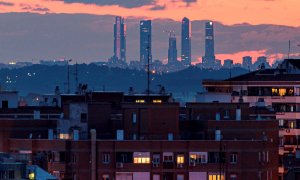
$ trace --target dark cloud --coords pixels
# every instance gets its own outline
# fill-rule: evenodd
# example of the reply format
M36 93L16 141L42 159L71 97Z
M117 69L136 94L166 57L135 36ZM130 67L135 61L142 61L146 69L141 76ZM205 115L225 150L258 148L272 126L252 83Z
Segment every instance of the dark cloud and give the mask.
M14 6L14 3L7 2L3 1L0 1L0 6Z
M23 4L25 3L19 5L22 7L22 10L32 11L39 12L48 12L51 10L45 7L43 7L37 4L33 6L32 6L29 4Z
M118 5L123 7L130 8L138 7L146 5L150 5L154 4L155 0L64 0L64 2L69 3L82 3L89 4L106 5Z
M101 16L82 14L47 14L43 15L28 13L5 13L0 15L0 22L0 62L6 62L14 59L21 60L63 58L71 58L79 62L106 60L113 55L113 30L114 16ZM221 54L229 54L244 51L262 50L267 49L269 54L278 53L286 54L289 39L292 43L291 53L299 52L300 47L297 47L300 41L300 27L296 28L292 27L273 25L257 25L241 24L230 26L215 22L215 29L216 53ZM162 60L167 58L168 43L168 34L163 30L174 30L177 35L178 57L180 57L180 44L181 22L165 19L157 19L153 21L153 58ZM127 60L138 60L139 56L139 23L140 19L132 17L126 19L127 31ZM205 21L192 21L192 54L195 59L204 54L204 27Z
M158 10L164 10L166 7L166 5L160 6L162 5L155 5L149 9L154 11Z

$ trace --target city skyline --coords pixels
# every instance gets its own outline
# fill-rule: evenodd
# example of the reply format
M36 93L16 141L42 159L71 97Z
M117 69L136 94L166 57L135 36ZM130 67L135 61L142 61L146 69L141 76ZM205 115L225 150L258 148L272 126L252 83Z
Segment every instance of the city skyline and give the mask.
M61 1L47 1L43 6L37 1L33 6L31 1L22 4L6 0L8 1L0 1L0 8L2 11L0 18L4 22L1 26L0 35L0 60L3 62L31 60L36 62L42 59L56 59L71 58L81 62L105 61L113 55L113 35L111 35L113 20L116 16L104 15L94 13L94 9L100 8L104 8L100 1L98 5L89 4L85 4L81 2L73 3L69 0L64 3ZM168 39L163 33L163 29L171 29L180 34L180 27L182 18L185 17L191 19L193 39L191 40L192 48L192 64L200 63L204 54L203 23L207 20L211 20L215 22L216 26L215 32L216 36L215 44L216 48L216 60L233 59L235 62L242 63L242 57L247 56L251 56L255 59L260 56L267 56L271 62L278 59L282 59L287 56L288 46L288 40L291 40L291 56L299 56L300 29L297 25L292 25L280 26L285 23L279 23L264 22L264 25L254 25L259 23L252 23L253 25L245 19L241 22L237 21L231 24L214 16L204 17L200 14L198 18L188 13L182 15L183 10L175 14L176 18L157 13L159 16L153 17L149 13L149 18L137 15L136 8L147 7L144 12L148 12L147 8L154 6L151 11L160 12L159 8L156 5L162 2L158 1L146 1L138 3L133 3L117 1L110 3L104 3L105 7L129 9L132 13L132 16L125 15L121 17L126 18L127 32L127 43L126 56L127 62L140 59L138 49L135 47L139 46L138 25L140 20L145 19L151 19L153 23L152 52L152 60L158 59L167 64ZM55 11L58 6L52 7L55 4L60 4L62 8L78 6L83 9L87 8L91 9L90 13L78 12L74 10L74 12L66 11L63 15ZM182 5L188 5L188 8L194 8L199 6L199 1L181 1ZM163 10L165 12L169 11L171 6L178 6L180 2L168 2ZM115 11L108 14L124 15L121 11ZM178 39L178 49L181 49L181 40ZM207 1L200 5L203 8L207 6ZM271 6L276 2L264 2ZM15 10L20 6L21 10ZM19 12L26 12L25 14ZM233 10L237 9L232 7Z

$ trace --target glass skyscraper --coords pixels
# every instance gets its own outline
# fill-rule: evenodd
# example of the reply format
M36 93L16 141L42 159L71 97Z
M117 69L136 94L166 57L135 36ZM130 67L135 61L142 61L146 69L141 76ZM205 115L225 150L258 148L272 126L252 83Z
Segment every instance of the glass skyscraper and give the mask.
M181 34L181 59L183 64L186 65L191 65L191 24L189 19L185 17L182 19Z
M149 59L149 63L152 63L152 58L151 47L152 33L151 35L152 28L152 24L151 20L143 20L141 21L140 22L140 61L141 65L147 65L148 63L148 57Z
M114 57L118 59L119 60L126 61L126 26L124 22L124 18L118 16L115 18L114 31Z
M203 59L203 63L207 65L210 67L214 65L215 64L215 60L214 43L214 26L212 21L208 22L206 22L205 27L205 55Z
M173 37L171 33L170 32L169 42L168 57L168 63L169 65L174 64L178 63L177 62L177 49L176 38L174 34Z

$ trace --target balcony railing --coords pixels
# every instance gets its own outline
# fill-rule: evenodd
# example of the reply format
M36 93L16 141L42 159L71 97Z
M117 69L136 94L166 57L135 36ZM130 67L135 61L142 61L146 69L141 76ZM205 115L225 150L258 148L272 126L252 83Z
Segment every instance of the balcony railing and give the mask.
M35 115L31 113L29 114L0 114L0 119L12 119L17 120L15 119L22 120L30 120L37 119L44 120L59 119L61 118L61 114L40 114L40 116L39 117L35 117Z

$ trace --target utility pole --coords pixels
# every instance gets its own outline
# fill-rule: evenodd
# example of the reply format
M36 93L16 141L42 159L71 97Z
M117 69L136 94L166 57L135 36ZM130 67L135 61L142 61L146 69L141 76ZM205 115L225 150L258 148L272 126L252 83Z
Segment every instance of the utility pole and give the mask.
M68 61L67 59L67 88L68 86L67 90L67 94L70 94L70 69L69 62L73 61L71 60L73 59L69 59Z
M75 86L75 89L78 93L78 64L76 61L75 67L75 71L74 76L75 74L75 84L76 82Z
M149 102L150 90L150 51L151 53L150 44L150 37L148 34L148 45L147 49L148 51L147 56L148 54L147 63L147 92L148 100Z

